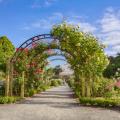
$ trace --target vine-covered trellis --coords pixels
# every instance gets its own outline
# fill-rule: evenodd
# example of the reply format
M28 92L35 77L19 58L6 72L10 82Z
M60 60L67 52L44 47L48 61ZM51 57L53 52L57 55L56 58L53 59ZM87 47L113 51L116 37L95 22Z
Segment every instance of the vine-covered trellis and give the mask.
M18 87L20 90L20 96L24 98L25 85L28 86L32 86L29 84L29 80L26 83L26 79L29 79L30 79L32 83L34 81L31 80L33 75L35 80L39 79L43 80L43 75L45 66L48 64L47 58L51 56L60 55L65 56L65 57L67 61L71 66L74 72L75 79L74 86L76 90L78 93L77 94L84 97L85 96L89 97L91 96L95 96L97 92L98 88L94 87L99 78L103 79L102 78L102 74L103 70L107 67L108 61L107 57L104 53L104 46L97 41L99 40L92 35L88 33L81 32L78 27L77 27L63 23L63 24L52 27L54 28L51 30L51 34L44 34L33 37L26 41L18 48L17 48L15 53L11 60L8 62L7 66L7 70L6 91L6 96L10 95L11 96L17 93L16 91L13 91L14 85L13 84L16 78L19 78L20 84L20 89L18 85Z
M16 78L21 76L22 81L20 91L21 91L20 96L23 97L24 97L24 85L25 80L24 80L26 75L27 75L29 70L34 67L37 70L33 71L37 74L42 74L44 70L43 69L48 63L47 58L51 56L64 56L65 52L60 51L59 40L51 35L52 34L42 34L44 35L39 35L31 38L23 43L19 48L16 48L16 52L15 53L9 62L8 61L7 68L8 66L7 71L8 69L6 84L6 96L12 96L13 94L13 83ZM35 61L35 59L38 59L39 57L39 61ZM54 59L50 61L58 60L56 59ZM40 64L40 66L39 67L36 65ZM65 59L60 59L59 57L60 60L64 60Z

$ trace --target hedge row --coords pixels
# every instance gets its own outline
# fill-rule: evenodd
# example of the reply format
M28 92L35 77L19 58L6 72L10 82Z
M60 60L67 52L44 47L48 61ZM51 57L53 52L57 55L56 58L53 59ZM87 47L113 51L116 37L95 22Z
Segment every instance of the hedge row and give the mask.
M21 98L13 97L0 97L0 104L3 104L14 103Z
M116 99L112 99L98 98L79 98L80 103L84 105L90 105L95 106L108 107L112 107L119 106L120 104L120 100Z

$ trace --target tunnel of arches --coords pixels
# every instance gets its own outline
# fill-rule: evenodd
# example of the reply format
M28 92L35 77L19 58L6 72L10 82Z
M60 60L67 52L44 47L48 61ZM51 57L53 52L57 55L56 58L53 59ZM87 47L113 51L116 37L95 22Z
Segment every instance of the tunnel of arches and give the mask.
M44 89L49 83L47 78L45 79L48 75L50 79L50 72L52 73L48 66L48 61L50 57L54 56L53 62L54 61L56 60L58 56L64 57L65 58L60 60L64 61L66 60L73 72L73 80L70 80L69 85L74 89L75 93L77 96L88 97L96 97L98 94L98 88L95 87L97 82L98 87L99 86L99 82L98 81L103 79L103 72L106 67L108 64L108 59L104 52L104 45L100 43L98 39L91 34L80 31L79 28L74 26L63 23L63 24L58 25L53 27L53 28L50 33L51 34L46 34L38 35L29 39L23 43L20 47L16 49L16 51L12 58L9 62L7 66L7 70L6 91L6 96L11 95L9 96L15 95L22 96L20 97L29 96L25 93L33 93L33 89L38 89L37 83Z
M9 86L7 89L6 93L7 97L9 94L10 96L15 95L20 96L22 97L27 96L28 91L32 89L32 87L36 87L36 89L38 89L39 85L42 84L47 86L47 84L49 84L51 76L52 78L52 73L50 72L54 72L51 69L49 64L52 62L56 61L64 61L64 63L69 63L67 59L67 57L72 57L72 55L67 51L62 51L60 45L60 39L58 39L49 34L42 34L44 35L40 35L33 37L30 39L26 41L18 48L16 48L16 51L14 55L10 61L10 68L9 73L10 77ZM36 83L36 86L35 85Z

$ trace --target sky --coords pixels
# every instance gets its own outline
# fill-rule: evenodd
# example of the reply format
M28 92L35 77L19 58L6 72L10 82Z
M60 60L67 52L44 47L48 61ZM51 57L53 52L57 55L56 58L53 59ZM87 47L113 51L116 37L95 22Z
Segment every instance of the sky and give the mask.
M49 33L50 30L54 24L57 24L64 20L72 24L78 24L83 31L92 33L97 37L99 38L100 42L101 42L106 45L106 47L105 51L107 55L114 55L119 52L120 52L120 0L0 0L0 36L6 35L12 42L12 43L17 47L25 41L33 36L45 33Z

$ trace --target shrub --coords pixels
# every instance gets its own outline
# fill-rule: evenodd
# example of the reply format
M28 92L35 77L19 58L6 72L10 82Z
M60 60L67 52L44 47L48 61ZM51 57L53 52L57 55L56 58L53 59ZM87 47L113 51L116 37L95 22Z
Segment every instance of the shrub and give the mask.
M54 79L52 80L51 81L51 86L57 86L62 85L62 82L58 79Z
M74 86L74 79L69 79L67 82L70 87L73 88L74 88L75 84Z
M29 97L33 96L36 92L34 89L30 89L25 92L25 97Z
M58 83L54 80L51 81L51 86L58 86Z
M0 104L3 104L14 103L21 98L13 97L0 97Z
M33 96L35 94L35 90L33 89L29 89L28 94L29 97Z
M62 81L59 79L57 80L58 84L58 85L62 85Z
M42 85L44 86L41 86L41 91L44 91L50 87L46 85Z
M113 94L113 92L106 92L105 94L104 92L104 97L107 98L112 98Z
M120 100L118 99L112 99L98 98L79 98L80 103L84 105L91 105L105 107L109 107L114 106L112 107L119 106L120 104Z

